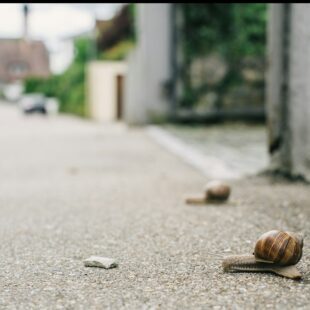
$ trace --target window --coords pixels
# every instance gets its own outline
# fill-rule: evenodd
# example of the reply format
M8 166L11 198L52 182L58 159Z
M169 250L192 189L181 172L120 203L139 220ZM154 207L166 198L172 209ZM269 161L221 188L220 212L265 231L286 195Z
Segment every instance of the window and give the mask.
M14 62L16 63L11 63L9 66L9 73L13 75L17 76L25 74L28 70L28 65L26 63L22 62Z

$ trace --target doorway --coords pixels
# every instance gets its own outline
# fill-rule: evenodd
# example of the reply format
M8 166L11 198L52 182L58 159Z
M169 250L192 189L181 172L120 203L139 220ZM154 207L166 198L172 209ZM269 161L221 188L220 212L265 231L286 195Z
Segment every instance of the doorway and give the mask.
M123 97L124 83L124 76L122 75L117 75L116 78L116 119L118 120L122 120L123 116L123 101L124 95Z

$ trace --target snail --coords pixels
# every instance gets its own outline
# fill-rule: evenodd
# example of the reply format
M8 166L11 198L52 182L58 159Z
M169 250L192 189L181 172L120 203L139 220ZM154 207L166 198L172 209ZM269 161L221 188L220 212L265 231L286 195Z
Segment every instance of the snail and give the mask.
M273 230L263 234L256 242L253 255L242 255L232 256L225 258L222 264L224 271L267 271L275 273L279 275L293 279L301 279L301 274L295 266L298 263L302 256L303 242L303 236L297 233Z
M205 187L205 193L203 197L187 198L186 201L187 204L204 204L210 202L223 202L227 200L229 198L231 190L230 191L230 186L220 181L212 181L208 183L207 183Z

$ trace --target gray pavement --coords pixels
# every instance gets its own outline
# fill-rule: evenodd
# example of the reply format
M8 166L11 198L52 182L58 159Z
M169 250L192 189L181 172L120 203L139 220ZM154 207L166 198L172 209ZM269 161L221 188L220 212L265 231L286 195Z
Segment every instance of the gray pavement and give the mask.
M197 193L208 180L201 174L156 143L141 129L128 129L122 125L102 125L72 117L60 116L47 119L39 116L24 117L15 109L6 105L0 105L0 285L0 309L247 309L309 309L310 283L309 243L310 227L309 187L300 183L276 182L260 177L241 179L232 183L233 192L229 204L218 206L189 207L183 203L188 194ZM250 273L230 274L222 273L221 258L227 254L251 253L255 240L261 233L274 228L301 231L306 234L304 255L298 267L304 275L304 281L297 282L272 275ZM118 268L108 270L84 267L83 260L92 255L113 257L120 263Z
M207 156L209 160L215 159L223 161L227 169L231 170L231 174L235 174L242 177L255 174L268 166L269 160L267 148L268 143L266 126L259 124L231 123L225 124L221 124L205 126L201 125L192 126L188 125L164 125L165 129L186 143Z

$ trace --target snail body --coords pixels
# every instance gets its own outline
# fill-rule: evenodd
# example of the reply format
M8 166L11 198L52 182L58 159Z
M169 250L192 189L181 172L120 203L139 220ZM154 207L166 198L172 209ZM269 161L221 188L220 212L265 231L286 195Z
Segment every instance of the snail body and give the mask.
M210 202L222 202L226 201L229 197L231 192L230 186L220 181L212 181L208 183L207 183L204 190L204 195L203 197L191 198L186 199L187 204L204 204Z
M303 241L303 237L296 233L273 230L262 235L256 242L253 255L242 255L232 256L225 258L222 264L224 271L270 271L288 278L297 279L301 278L301 274L295 266L298 263L302 256Z
M225 272L232 271L241 271L264 272L272 272L287 278L296 279L300 279L302 275L299 271L294 265L286 266L280 266L276 264L261 262L257 261L254 255L239 255L235 256L231 256L227 258L223 261L223 268Z

